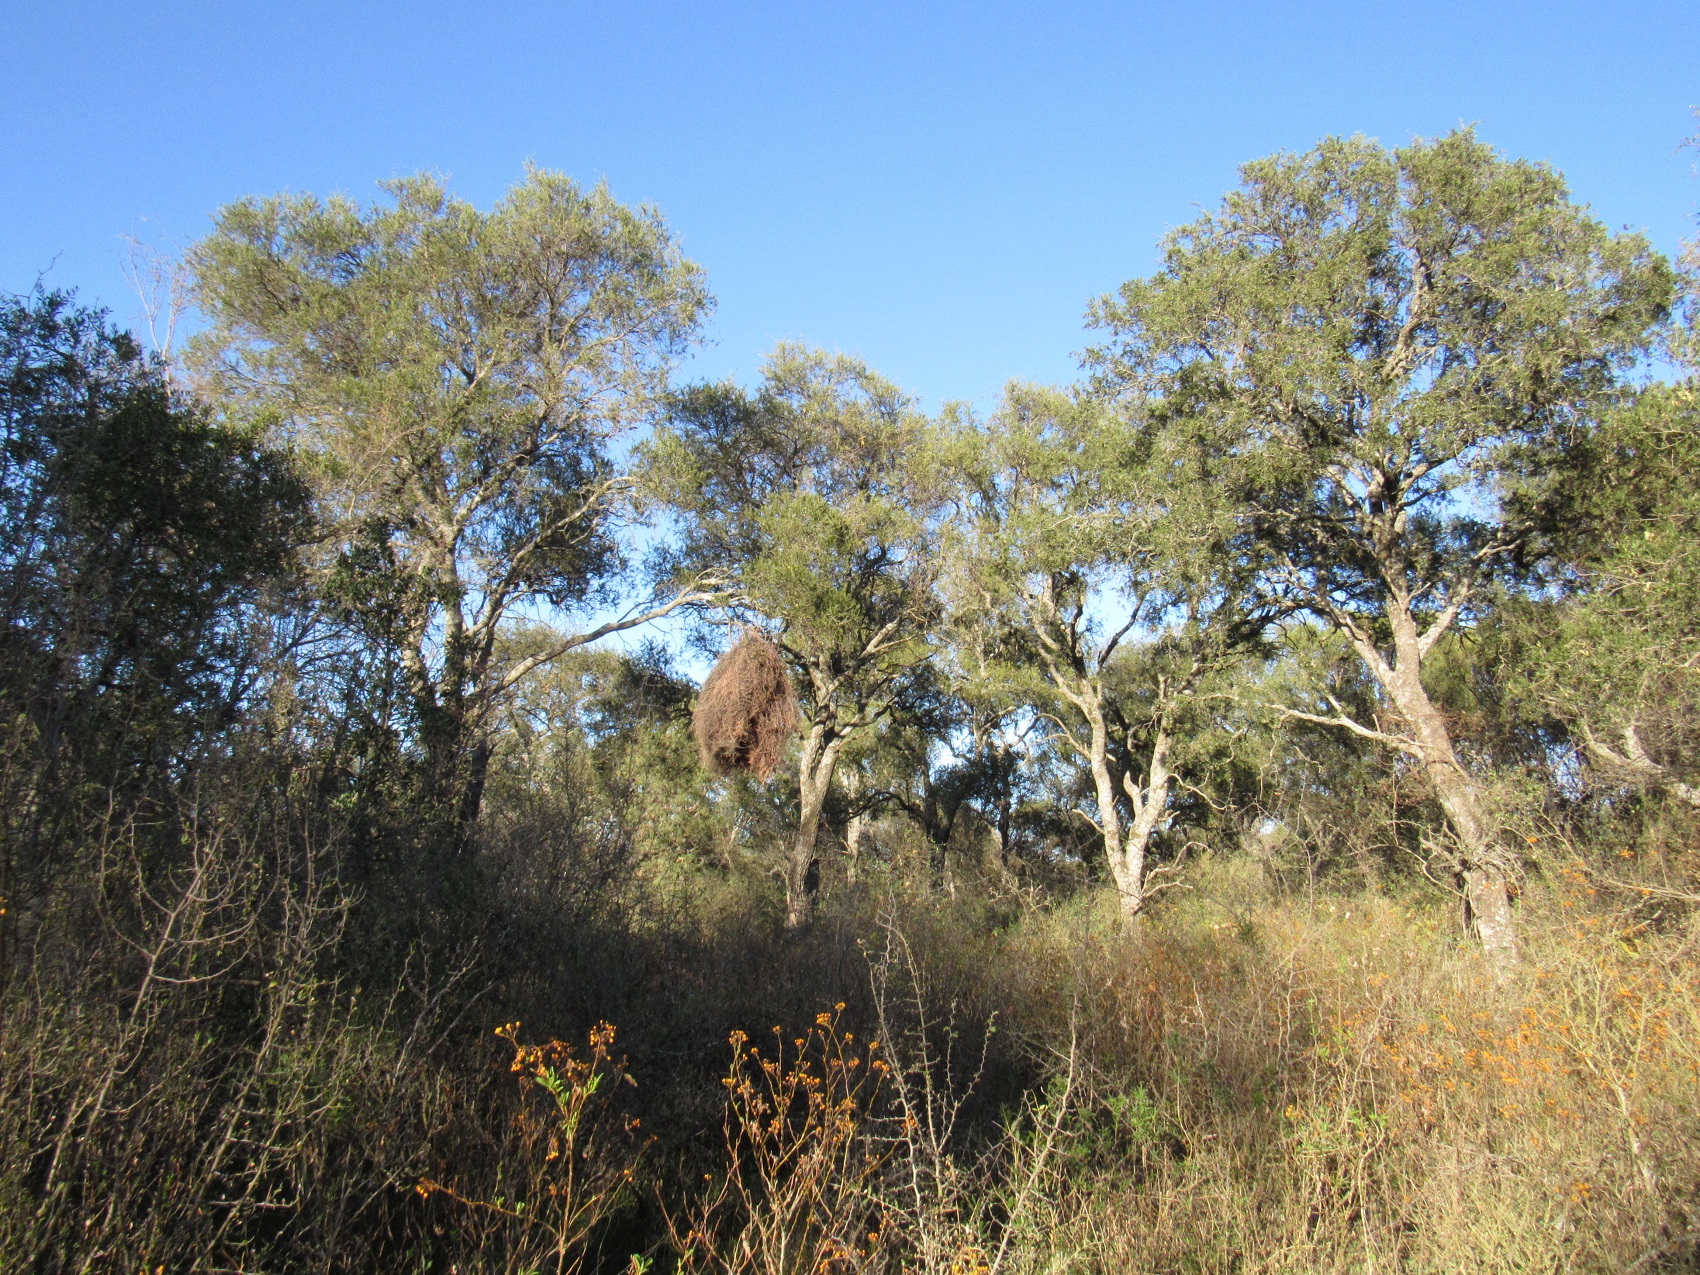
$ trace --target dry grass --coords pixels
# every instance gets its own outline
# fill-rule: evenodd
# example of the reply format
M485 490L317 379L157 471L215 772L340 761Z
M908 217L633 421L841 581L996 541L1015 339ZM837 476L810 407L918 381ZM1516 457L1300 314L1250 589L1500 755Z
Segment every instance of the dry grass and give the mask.
M647 1250L657 1270L966 1272L1639 1271L1691 1269L1700 1151L1700 939L1695 922L1601 888L1598 874L1574 868L1524 892L1527 966L1509 987L1494 981L1443 899L1400 903L1376 893L1284 900L1263 886L1256 864L1237 859L1201 865L1191 892L1125 931L1108 900L1087 898L1030 915L996 935L953 920L947 908L866 919L873 992L854 1013L879 1030L880 1046L857 1036L842 1005L758 1052L740 1032L721 1080L724 1139L689 1180L655 1181L672 1234ZM990 1106L968 1091L1014 1065L1026 1065L1025 1095ZM655 1122L654 1135L675 1148L699 1140L703 1130ZM997 1016L990 1048L971 1025Z
M1692 923L1659 928L1636 910L1611 911L1583 880L1563 881L1525 901L1529 963L1514 988L1497 988L1472 947L1458 942L1436 911L1404 909L1378 896L1329 899L1316 908L1245 897L1234 881L1220 879L1131 938L1094 937L1084 918L1058 918L1016 939L1008 976L1033 979L1022 1002L1041 1006L1040 987L1073 984L1085 1002L1095 1091L1073 1126L1074 1167L1055 1187L1055 1235L1030 1252L1035 1265L1111 1271L1614 1270L1678 1258L1700 1176L1700 956ZM1062 1028L1054 1013L1028 1029L1053 1040Z
M650 1270L1015 1275L1029 1272L1598 1271L1693 1269L1700 1168L1700 932L1689 852L1679 829L1583 855L1560 843L1520 902L1527 963L1511 984L1495 984L1446 898L1361 891L1291 895L1245 857L1197 861L1188 884L1128 929L1109 898L1083 893L1016 915L874 874L826 902L810 934L790 937L705 892L690 915L654 915L623 930L592 914L515 932L526 973L506 987L420 966L380 998L319 976L301 953L342 924L342 908L289 909L264 931L234 901L292 867L280 843L276 865L209 823L181 872L153 883L125 918L130 945L164 974L122 1000L13 995L0 1026L6 1101L0 1121L0 1263L35 1269L598 1271ZM487 1034L518 1013L586 1049ZM602 1016L619 1019L637 1088L627 1075Z

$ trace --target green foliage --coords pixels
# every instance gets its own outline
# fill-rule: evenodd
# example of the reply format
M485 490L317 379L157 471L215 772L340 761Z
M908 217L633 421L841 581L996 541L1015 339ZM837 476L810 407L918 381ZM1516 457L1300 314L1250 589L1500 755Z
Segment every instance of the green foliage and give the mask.
M1690 795L1700 774L1700 683L1695 682L1700 633L1700 503L1693 480L1700 468L1700 400L1693 379L1674 386L1650 386L1631 404L1608 414L1575 455L1548 509L1560 597L1524 607L1519 615L1516 690L1572 727L1605 781Z
M179 807L187 777L235 750L242 724L277 688L266 662L289 629L273 605L287 602L295 553L309 526L305 490L285 456L212 419L172 389L161 368L144 360L132 340L108 327L104 313L76 307L63 295L0 299L0 739L0 962L8 962L45 933L94 923L88 880L112 820L135 819L135 836L169 865L180 847ZM0 986L23 971L0 966Z
M657 570L673 576L706 571L727 583L726 604L735 616L767 620L788 663L800 674L804 740L798 762L799 805L796 835L786 863L787 925L797 930L808 925L818 881L817 839L841 750L914 692L920 668L933 652L937 600L933 586L936 565L926 543L938 502L915 455L925 438L924 422L899 390L855 360L782 344L767 362L761 389L754 396L730 384L695 387L675 398L671 420L642 449L646 491L680 518L681 543L658 559Z
M1094 319L1111 337L1090 354L1099 391L1133 401L1192 435L1214 481L1231 492L1247 537L1267 559L1260 572L1266 594L1291 611L1306 611L1344 633L1398 717L1374 726L1330 703L1326 713L1284 709L1388 745L1418 760L1446 813L1476 930L1503 969L1517 960L1509 883L1518 869L1491 816L1481 780L1460 765L1452 732L1422 677L1424 661L1448 633L1490 614L1495 582L1516 580L1528 563L1541 495L1596 413L1613 401L1671 300L1671 270L1637 235L1614 235L1570 200L1560 177L1543 166L1504 160L1466 130L1390 152L1365 139L1328 139L1309 152L1250 163L1220 209L1169 235L1162 270L1099 302Z
M1091 353L1097 383L1109 393L1147 398L1209 442L1216 480L1239 489L1257 514L1251 525L1280 557L1270 582L1296 601L1382 642L1392 608L1437 620L1481 605L1484 575L1512 567L1527 531L1510 496L1538 486L1617 390L1617 375L1634 364L1670 299L1670 270L1637 235L1613 235L1568 198L1560 176L1540 165L1502 159L1467 130L1390 152L1363 138L1327 140L1312 151L1250 163L1221 208L1169 236L1162 271L1098 302L1093 316L1111 338Z
M688 727L692 685L674 672L665 649L649 644L630 656L608 651L573 652L519 690L510 707L508 725L491 766L489 843L529 859L558 858L554 871L577 859L575 874L562 885L572 892L572 910L595 910L597 895L618 888L609 875L629 866L657 887L681 874L723 867L738 850L739 785L723 785L702 769ZM537 862L539 871L551 872L548 862Z
M426 761L424 799L464 835L476 815L488 750L483 734L498 697L533 668L582 641L566 637L515 666L497 667L494 652L513 608L535 601L566 608L604 600L599 590L621 563L612 527L625 486L608 457L608 444L639 420L710 305L698 270L682 257L656 211L622 207L603 186L585 191L563 176L533 169L491 213L481 213L426 176L390 182L390 205L364 209L343 197L279 196L241 201L220 211L215 231L190 253L197 295L211 322L191 352L201 386L232 414L255 421L303 455L332 532L325 565L329 596L402 661Z
M8 692L42 712L101 713L108 726L137 724L135 713L195 714L216 710L241 690L242 663L252 639L243 622L268 586L286 572L307 528L305 491L286 457L244 433L216 423L173 392L161 369L146 362L130 338L107 327L103 313L76 308L58 293L6 299L0 309L0 441L3 464L0 566L6 578L5 671Z
M1023 706L1045 721L1077 759L1091 807L1075 811L1101 834L1108 866L1131 917L1152 888L1145 859L1156 838L1174 829L1167 810L1175 764L1190 768L1201 756L1187 746L1236 665L1257 648L1272 614L1250 589L1257 555L1236 541L1236 508L1202 477L1186 443L1163 416L1031 387L1011 386L1002 409L984 430L964 425L944 448L960 487L961 514L951 529L953 623L979 658L984 694L1009 706Z
M0 1267L34 1270L602 1270L860 1271L1662 1269L1691 1257L1700 1124L1695 1095L1696 756L1695 295L1661 328L1673 276L1637 237L1609 235L1544 167L1505 160L1464 132L1392 151L1356 138L1250 164L1222 207L1172 235L1160 271L1101 302L1090 385L1011 388L988 421L953 406L932 419L857 359L780 345L754 385L667 386L709 298L658 215L535 170L488 213L420 177L392 183L378 207L288 195L230 205L191 260L209 324L182 374L147 360L100 315L44 294L0 306ZM807 708L791 771L766 782L706 773L690 737L697 688L658 641L622 652L591 641L684 606L705 649L718 621L773 633ZM650 603L586 634L555 626L619 593L630 514L655 513ZM1494 900L1525 961L1489 963L1465 934ZM1683 373L1675 385L1647 379L1655 339ZM622 471L621 434L659 416Z
M841 671L860 664L877 685L925 655L928 563L921 548L932 502L915 464L922 441L922 421L901 391L851 358L782 345L770 357L755 395L728 384L694 387L676 397L671 420L644 445L646 491L682 518L680 545L661 560L664 570L718 570L735 582L737 608L780 623L784 642L808 665Z

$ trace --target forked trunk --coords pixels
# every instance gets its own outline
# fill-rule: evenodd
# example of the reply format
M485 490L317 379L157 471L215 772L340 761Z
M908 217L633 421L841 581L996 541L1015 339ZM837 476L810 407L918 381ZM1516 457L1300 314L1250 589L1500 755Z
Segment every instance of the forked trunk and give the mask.
M1085 705L1090 730L1088 759L1093 776L1099 828L1123 916L1130 919L1138 914L1142 905L1139 877L1129 876L1124 851L1124 841L1117 801L1117 784L1108 757L1108 731L1101 705Z
M1130 798L1135 819L1124 828L1118 805L1118 782L1110 761L1108 727L1101 701L1083 697L1075 701L1086 715L1090 729L1087 757L1093 776L1099 828L1123 919L1130 922L1141 913L1145 902L1146 860L1151 840L1166 808L1170 773L1166 765L1171 743L1166 731L1158 736L1144 785L1137 783L1129 773L1121 776L1121 790Z
M1144 784L1136 782L1131 772L1124 776L1124 786L1134 807L1134 818L1127 830L1122 850L1123 876L1130 885L1123 887L1121 896L1124 915L1130 919L1141 910L1145 901L1146 861L1151 841L1167 808L1171 772L1166 764L1173 742L1164 728L1155 737Z

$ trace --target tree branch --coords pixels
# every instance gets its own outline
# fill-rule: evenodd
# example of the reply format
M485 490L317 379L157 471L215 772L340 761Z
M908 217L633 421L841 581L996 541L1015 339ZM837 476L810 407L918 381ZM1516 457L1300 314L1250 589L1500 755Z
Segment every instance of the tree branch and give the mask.
M1333 717L1310 713L1273 703L1262 702L1258 706L1276 713L1284 719L1294 719L1344 729L1363 738L1386 744L1420 760L1426 760L1426 756L1419 744L1415 741L1367 727L1345 715L1337 702L1330 698L1330 704L1337 712Z
M1604 769L1616 771L1626 779L1645 788L1667 792L1694 807L1700 808L1700 789L1676 778L1669 768L1651 757L1640 740L1637 725L1632 721L1623 730L1624 751L1620 753L1598 739L1586 722L1581 727L1585 750Z
M496 694L508 690L536 669L560 658L569 652L613 633L628 630L664 617L683 606L711 602L722 596L710 587L715 581L706 579L698 582L698 586L677 595L663 604L635 615L629 614L586 633L565 638L545 650L522 659L504 674L494 687Z

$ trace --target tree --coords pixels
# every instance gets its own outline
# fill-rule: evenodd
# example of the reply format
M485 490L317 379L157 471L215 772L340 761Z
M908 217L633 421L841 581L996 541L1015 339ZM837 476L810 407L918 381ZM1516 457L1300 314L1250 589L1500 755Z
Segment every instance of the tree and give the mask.
M630 484L609 459L609 444L641 419L710 305L698 268L682 258L658 212L619 205L605 187L584 190L562 175L532 169L494 210L483 214L422 175L385 184L391 203L365 209L346 199L283 195L231 204L190 257L197 299L211 322L191 351L200 382L234 414L251 416L301 454L315 480L320 508L333 529L323 586L374 638L399 650L425 755L425 803L448 820L460 845L477 814L489 755L488 730L496 700L533 670L598 637L660 616L696 594L691 590L581 634L562 634L509 664L497 659L504 623L527 604L571 608L609 600L608 585L621 566L614 521Z
M0 299L0 570L6 582L4 643L19 663L19 690L35 693L51 687L90 701L127 701L116 722L147 698L171 712L216 709L231 693L243 635L230 617L286 568L306 528L304 491L287 458L243 433L221 427L172 389L161 366L144 358L130 336L107 327L105 312L75 306L64 294Z
M986 791L993 778L993 753L981 743L988 731L972 703L960 695L946 661L949 652L941 650L913 675L903 702L890 713L866 763L869 774L864 780L858 771L853 794L869 807L893 805L902 810L926 838L928 879L934 888L955 889L948 853L964 815ZM847 849L852 848L859 833L860 811L846 834Z
M648 490L681 518L682 541L660 568L674 581L713 571L727 580L727 611L735 618L774 626L781 651L800 678L804 734L798 760L799 814L785 869L787 928L800 930L812 920L819 826L839 756L847 743L871 728L904 696L910 674L928 657L934 616L933 563L924 541L932 501L916 458L924 442L924 421L901 391L854 359L782 344L767 361L761 386L754 394L728 383L698 386L678 395L668 423L645 446Z
M245 618L268 586L291 570L293 555L308 531L305 489L287 457L240 430L226 428L173 389L159 364L145 358L129 335L107 327L105 312L76 306L67 295L0 298L0 573L6 614L0 644L8 688L36 707L43 739L52 740L66 717L97 718L101 746L115 745L114 730L138 738L173 717L213 732L229 724L248 682L249 633Z
M226 428L172 388L161 365L145 358L131 337L108 326L106 315L55 292L0 299L0 724L6 748L4 815L0 821L0 953L2 968L13 925L38 922L55 886L78 897L89 885L73 873L96 839L89 827L120 822L147 802L153 808L136 823L168 848L176 835L170 789L210 753L229 752L229 732L255 688L269 593L292 575L295 554L308 529L306 490L286 457L242 431Z
M1508 885L1515 865L1496 839L1478 780L1460 762L1445 720L1422 681L1423 662L1444 635L1484 612L1494 581L1512 577L1534 542L1519 493L1536 489L1617 388L1669 300L1670 272L1637 235L1613 235L1569 199L1561 177L1542 165L1504 160L1466 130L1390 152L1365 138L1327 140L1308 153L1252 162L1222 207L1170 235L1160 271L1097 303L1095 321L1109 336L1091 355L1099 385L1186 422L1247 511L1246 524L1271 553L1270 593L1343 632L1384 693L1396 720L1364 722L1336 708L1288 711L1406 752L1418 761L1447 816L1476 929L1497 968L1517 959Z
M1594 768L1610 782L1665 793L1700 809L1700 494L1693 479L1700 470L1700 340L1695 333L1700 300L1690 273L1686 311L1671 333L1670 353L1681 376L1675 383L1649 385L1629 403L1609 412L1570 455L1543 509L1552 554L1547 577L1559 599L1526 607L1519 631L1525 655L1513 680L1518 690L1532 694L1573 731Z
M1096 815L1080 812L1098 832L1125 917L1137 916L1152 890L1146 860L1168 809L1182 727L1212 680L1258 637L1268 618L1242 586L1245 570L1232 559L1232 524L1204 486L1192 480L1159 419L1120 415L1096 400L1034 387L1013 386L986 431L969 430L956 439L957 471L965 485L964 510L951 556L957 568L951 591L957 629L993 628L1004 633L1008 694L1026 695L1090 772Z

